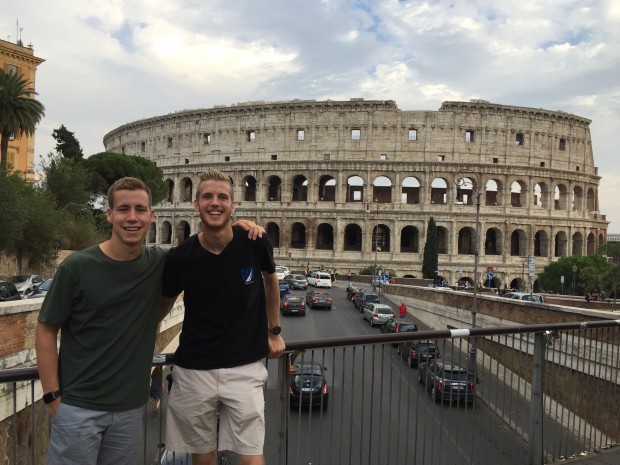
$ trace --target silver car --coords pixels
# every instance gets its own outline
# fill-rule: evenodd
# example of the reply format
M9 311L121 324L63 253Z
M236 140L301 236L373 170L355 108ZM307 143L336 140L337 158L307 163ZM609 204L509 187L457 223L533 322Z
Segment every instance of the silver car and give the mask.
M390 319L395 317L394 311L389 305L377 303L369 303L363 310L363 314L364 318L368 320L371 327L376 325L380 325Z

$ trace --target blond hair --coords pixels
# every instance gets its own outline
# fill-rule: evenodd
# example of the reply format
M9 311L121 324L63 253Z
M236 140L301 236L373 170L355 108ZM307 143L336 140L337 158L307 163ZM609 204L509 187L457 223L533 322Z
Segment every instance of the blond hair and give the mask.
M143 181L137 178L133 177L124 177L119 179L112 184L108 190L107 196L109 208L113 210L115 201L114 197L116 192L120 190L128 190L130 191L143 190L147 193L148 197L148 203L150 208L152 204L152 197L150 189Z
M204 172L200 175L200 179L196 193L196 200L200 199L200 186L202 182L211 181L220 181L229 182L231 189L231 200L235 201L234 200L233 193L233 182L231 177L223 172L218 170L209 170Z

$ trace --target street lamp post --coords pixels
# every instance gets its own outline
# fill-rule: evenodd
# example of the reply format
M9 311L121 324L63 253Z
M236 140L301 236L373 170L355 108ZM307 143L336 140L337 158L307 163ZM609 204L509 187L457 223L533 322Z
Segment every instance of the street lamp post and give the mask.
M474 245L473 249L474 255L474 280L472 306L472 328L476 328L477 312L477 298L479 278L478 274L479 258L479 241L480 233L479 220L481 203L480 176L474 172L466 170L459 170L456 174L455 184L459 187L464 186L468 181L472 183L472 192L474 192L476 197L476 208L475 231ZM471 342L470 351L470 364L469 371L475 380L477 369L476 365L477 351L477 339L474 337ZM469 179L465 176L473 177L475 180L475 184Z
M579 268L575 265L572 266L573 276L572 287L573 291L573 295L576 295L576 273L578 269Z
M379 204L378 199L373 199L376 204L376 218L375 241L375 256L373 272L373 281L376 285L377 273L377 269L378 264L377 261L378 257L377 253L378 253L379 220L378 216L379 208Z

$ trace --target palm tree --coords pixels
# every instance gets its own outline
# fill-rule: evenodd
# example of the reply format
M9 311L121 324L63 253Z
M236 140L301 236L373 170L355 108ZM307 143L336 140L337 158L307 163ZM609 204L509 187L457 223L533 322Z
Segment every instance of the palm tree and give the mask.
M0 69L0 163L6 166L9 140L13 134L15 137L19 137L23 134L30 136L34 134L36 126L44 115L45 110L43 105L33 97L36 93L33 89L28 87L28 81L18 76L14 73L7 73Z

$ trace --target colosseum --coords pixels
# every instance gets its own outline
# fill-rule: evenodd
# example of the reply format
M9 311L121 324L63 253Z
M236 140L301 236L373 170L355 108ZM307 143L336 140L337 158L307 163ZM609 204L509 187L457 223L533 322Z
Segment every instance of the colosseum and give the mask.
M606 241L608 221L599 211L598 192L600 179L593 155L588 119L559 111L493 104L483 100L443 103L438 111L403 111L393 102L354 98L349 101L296 100L281 102L251 102L208 109L186 110L125 124L104 136L105 150L148 158L162 168L170 193L156 208L156 220L146 241L155 244L176 244L198 231L201 224L192 203L199 175L208 168L226 171L233 179L238 218L249 218L264 225L273 243L276 262L299 270L322 267L343 274L367 268L390 270L400 277L420 277L428 222L432 216L437 224L439 243L439 277L451 284L474 283L475 256L478 250L480 284L491 287L537 288L536 274L547 264L560 256L592 254Z

